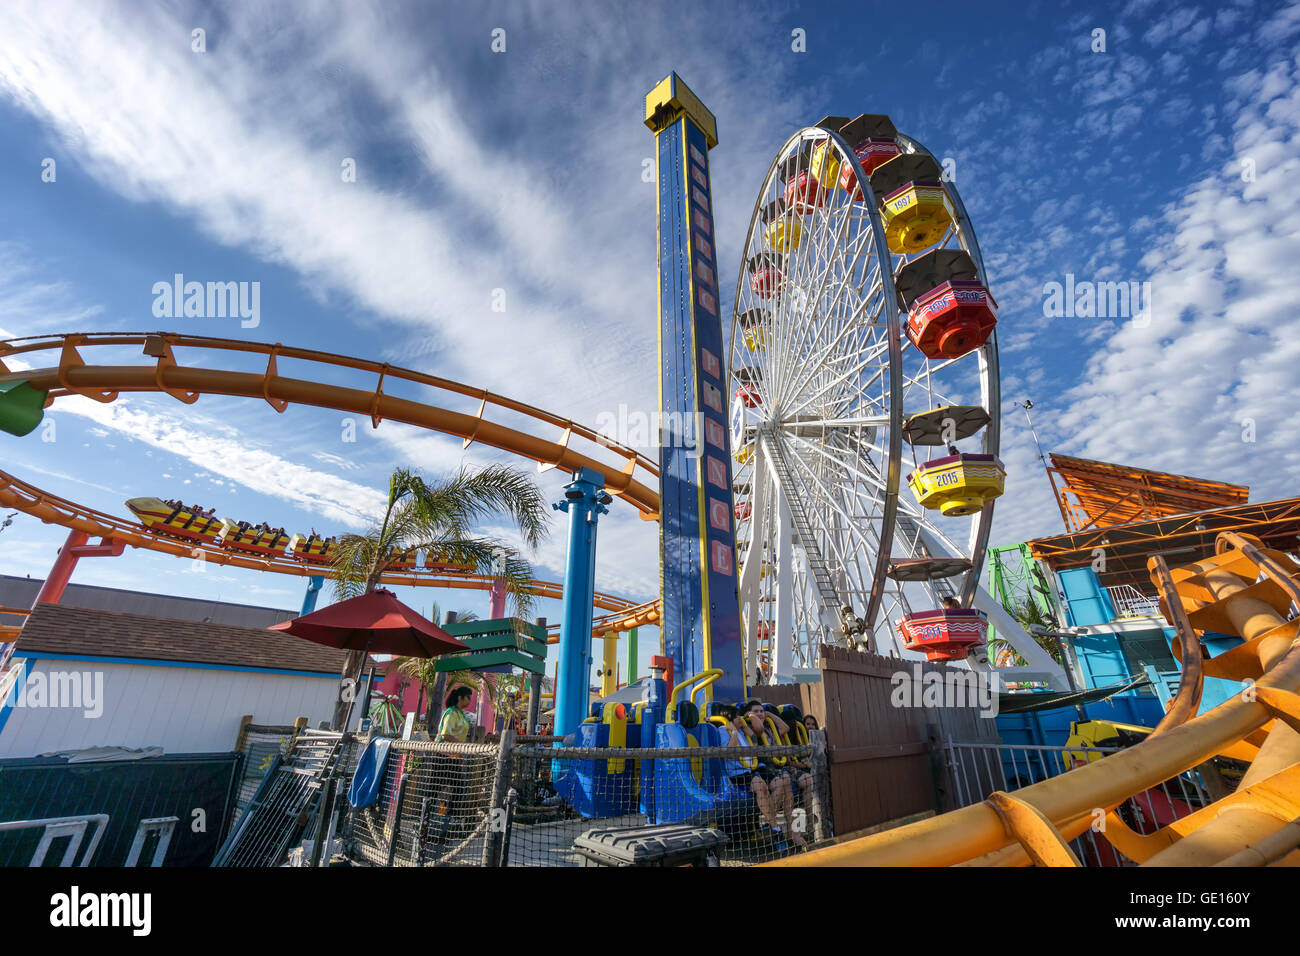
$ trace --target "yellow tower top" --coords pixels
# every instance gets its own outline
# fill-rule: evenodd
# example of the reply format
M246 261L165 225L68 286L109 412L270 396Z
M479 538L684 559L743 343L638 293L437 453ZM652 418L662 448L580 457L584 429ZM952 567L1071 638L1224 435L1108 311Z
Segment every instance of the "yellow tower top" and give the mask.
M645 107L645 126L657 133L675 121L684 113L700 128L710 149L717 145L716 119L676 73L671 73L646 96Z

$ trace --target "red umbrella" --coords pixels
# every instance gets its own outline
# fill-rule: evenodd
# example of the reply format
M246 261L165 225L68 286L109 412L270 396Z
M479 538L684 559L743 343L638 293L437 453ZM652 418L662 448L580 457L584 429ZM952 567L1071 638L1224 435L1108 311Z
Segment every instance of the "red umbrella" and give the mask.
M341 649L419 657L435 657L452 652L470 650L464 644L398 600L392 592L381 588L374 591L273 626L269 629L285 632L314 642ZM349 726L354 701L350 701L343 728Z
M398 600L391 591L382 588L270 627L314 642L341 649L419 657L434 657L453 652L469 650L464 644Z

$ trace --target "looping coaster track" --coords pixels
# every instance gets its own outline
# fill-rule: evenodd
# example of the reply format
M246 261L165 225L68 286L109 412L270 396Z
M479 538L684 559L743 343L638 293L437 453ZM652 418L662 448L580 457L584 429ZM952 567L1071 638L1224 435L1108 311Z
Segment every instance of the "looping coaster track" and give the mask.
M1131 861L1148 866L1300 866L1300 618L1292 614L1300 604L1300 565L1248 535L1220 533L1215 556L1171 570L1159 555L1149 558L1148 573L1161 595L1161 607L1179 635L1177 651L1184 680L1166 717L1148 737L1129 748L1012 793L994 792L980 803L871 836L862 837L769 865L796 866L1081 865L1067 843L1091 828ZM1116 812L1117 805L1220 754L1241 752L1249 743L1250 765L1234 791L1147 835L1132 830ZM1242 693L1196 717L1205 676L1244 681ZM1207 631L1242 637L1244 643L1215 658L1200 660L1200 634Z

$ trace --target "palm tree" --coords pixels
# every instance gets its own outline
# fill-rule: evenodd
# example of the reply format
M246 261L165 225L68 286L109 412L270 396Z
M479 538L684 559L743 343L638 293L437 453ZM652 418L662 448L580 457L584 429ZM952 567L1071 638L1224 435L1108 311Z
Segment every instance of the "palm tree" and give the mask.
M391 475L386 509L381 519L363 534L348 534L338 539L333 564L335 592L340 601L375 591L385 573L404 556L416 551L433 552L445 559L502 579L518 616L527 617L532 607L532 565L514 548L494 538L473 534L474 526L482 520L504 514L510 518L528 550L535 549L547 534L546 502L532 478L510 467L493 465L477 470L464 469L433 485L403 467ZM356 686L364 665L365 653L349 650L344 671L345 686ZM334 726L339 729L346 719L349 702L342 700L336 706Z
M531 683L529 675L511 673L497 675L495 681L487 682L494 685L493 692L494 709L506 719L507 725L526 716L528 708L528 700L531 689Z
M1035 634L1031 628L1039 624L1050 632L1056 632L1060 627L1052 614L1046 611L1030 596L1017 603L1013 609L1008 609L1015 619L1041 648L1058 664L1064 667L1060 642L1054 634ZM1014 664L1023 665L1026 663L1007 640L995 636L987 641L991 660L1004 651L1009 653Z

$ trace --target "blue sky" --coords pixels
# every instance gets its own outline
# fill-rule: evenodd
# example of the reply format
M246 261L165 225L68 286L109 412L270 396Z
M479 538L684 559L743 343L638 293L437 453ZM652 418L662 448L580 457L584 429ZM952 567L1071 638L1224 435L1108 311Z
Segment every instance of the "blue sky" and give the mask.
M1294 263L1300 259L1300 5L1269 2L985 5L811 4L205 4L9 3L0 53L0 337L83 330L168 330L296 344L406 365L480 386L594 425L601 413L655 408L655 188L640 176L654 139L641 124L642 96L671 69L680 73L718 117L720 145L711 153L720 262L735 274L751 208L772 154L790 133L828 113L882 112L953 165L999 302L1007 492L997 505L994 544L1058 532L1061 527L1016 401L1029 398L1046 449L1248 484L1254 501L1295 494L1300 452L1291 402L1300 349ZM189 408L167 398L129 397L111 405L70 402L54 407L55 441L0 436L0 466L64 497L124 516L123 499L149 493L217 504L223 513L297 529L360 528L392 466L401 463L434 473L499 459L488 449L388 425L343 443L339 414L206 397ZM85 560L73 580L296 608L300 581L228 569L196 574L165 556L131 552L116 560ZM597 587L642 600L657 594L655 528L617 504L602 525ZM260 282L260 321L154 318L152 286L180 272L190 280ZM1151 283L1150 320L1044 316L1044 286L1075 280ZM64 533L21 515L0 537L0 572L43 576ZM562 579L564 528L558 516L549 542L536 556L539 577ZM436 594L441 605L486 612L485 596ZM564 476L550 471L539 480L558 499ZM342 182L341 162L355 159L357 182ZM206 30L206 52L191 50L193 28ZM505 30L505 52L492 52L492 30ZM56 160L56 182L41 179L45 158ZM492 311L494 289L505 290L506 311ZM418 608L434 595L403 593Z

